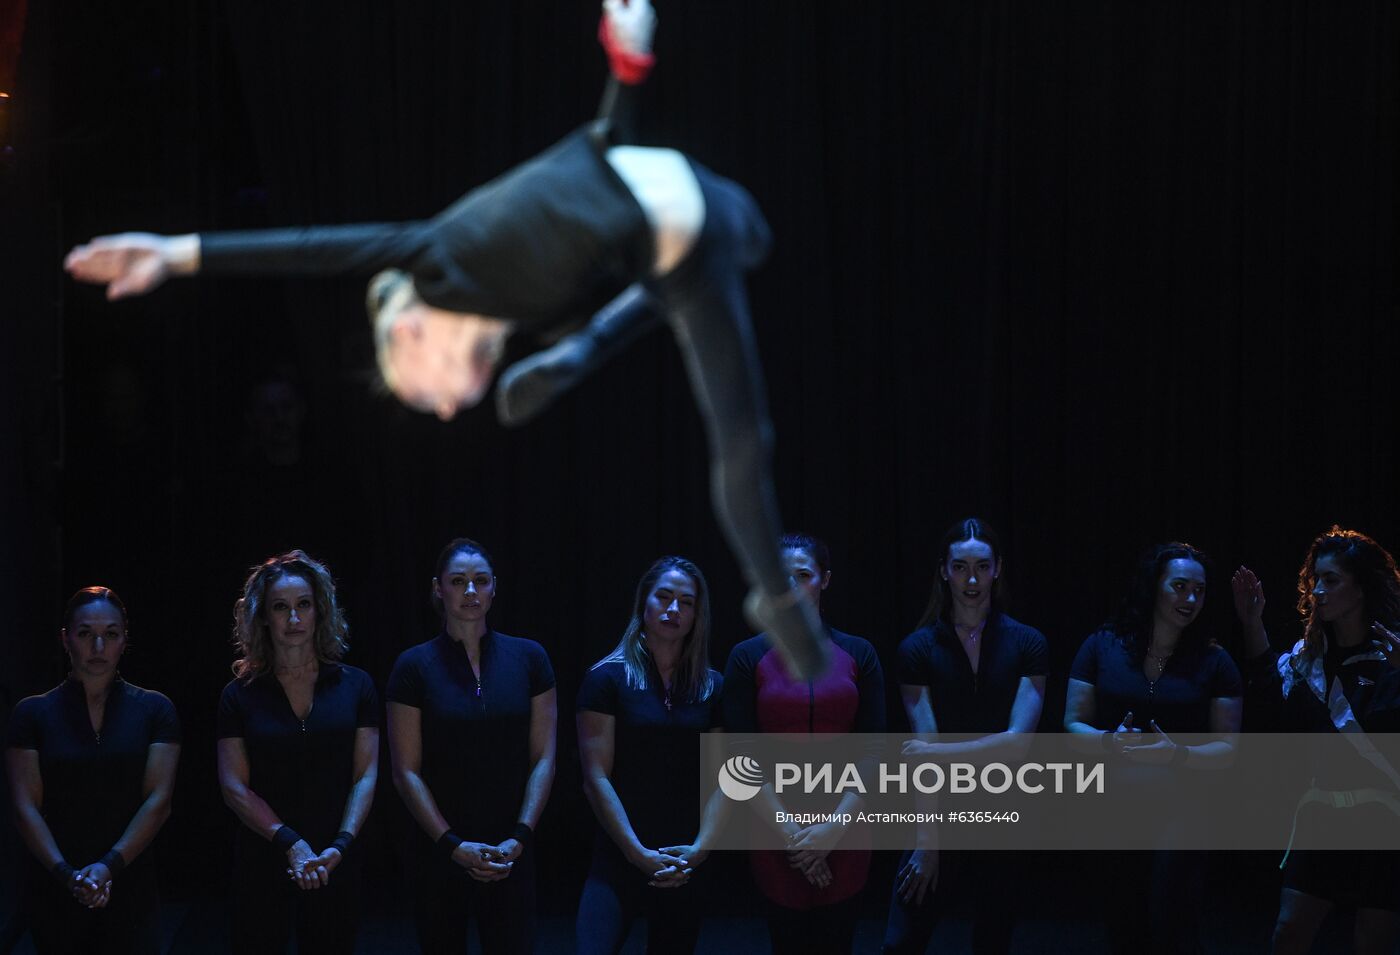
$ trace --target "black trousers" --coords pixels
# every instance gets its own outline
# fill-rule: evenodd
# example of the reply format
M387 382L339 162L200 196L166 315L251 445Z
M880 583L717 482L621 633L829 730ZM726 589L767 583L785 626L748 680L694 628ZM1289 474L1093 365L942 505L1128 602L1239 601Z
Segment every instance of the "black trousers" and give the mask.
M972 950L977 955L1004 955L1009 949L1014 920L999 887L1014 882L1008 863L1014 861L992 852L946 851L940 853L938 883L933 891L926 893L921 904L903 901L897 894L897 884L892 888L883 951L892 955L923 955L939 920L953 908L969 911L972 921ZM896 872L903 868L912 853L907 851L901 855Z
M114 880L109 905L100 909L88 909L72 898L67 889L34 867L28 881L25 904L32 939L37 955L72 955L76 953L97 952L114 955L159 955L160 946L158 897L153 869L138 862Z
M353 849L331 875L328 886L311 890L299 889L286 875L285 855L261 841L254 851L237 854L230 890L232 909L231 949L234 955L283 955L294 933L300 955L353 955L358 931L362 884L360 859Z
M462 867L438 854L415 855L414 914L418 939L423 955L465 955L470 921L475 920L484 955L528 955L533 952L536 932L535 864L531 850L526 849L506 879L489 883L477 882Z
M645 918L647 925L647 952L686 955L693 952L698 939L704 906L703 871L698 869L686 885L676 888L656 888L648 885L648 876L624 860L619 851L610 845L595 847L592 865L583 890L576 923L577 955L616 955L625 943L635 918Z
M857 894L845 900L804 910L786 908L770 901L767 906L767 917L770 939L774 955L851 955L859 910Z
M1105 855L1107 883L1105 889L1106 926L1110 951L1116 955L1194 955L1205 951L1201 938L1201 921L1208 856L1205 851L1159 850L1113 852Z

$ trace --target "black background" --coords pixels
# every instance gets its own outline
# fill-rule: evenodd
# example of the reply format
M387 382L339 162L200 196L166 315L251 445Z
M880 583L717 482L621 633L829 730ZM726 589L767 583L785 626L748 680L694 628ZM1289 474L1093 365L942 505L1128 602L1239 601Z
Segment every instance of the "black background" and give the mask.
M658 66L644 93L642 141L678 147L751 189L775 229L774 254L752 281L753 308L778 436L775 476L786 524L827 537L835 554L828 620L873 641L887 666L924 605L936 562L931 546L954 519L975 512L1003 532L1014 615L1048 634L1054 663L1043 727L1058 728L1067 666L1082 637L1113 610L1137 551L1158 539L1189 539L1217 559L1206 625L1234 647L1226 571L1245 561L1265 580L1275 643L1296 638L1293 579L1309 539L1336 521L1400 548L1395 445L1397 6L1384 2L838 4L659 0ZM656 333L528 429L503 431L484 407L445 425L374 393L361 281L182 281L116 306L61 274L62 253L97 233L421 218L591 117L605 75L591 3L322 0L290 4L74 0L31 4L11 116L15 156L0 170L0 308L7 341L0 356L4 690L11 699L49 687L63 674L55 637L63 598L97 581L123 593L133 617L127 678L173 697L188 728L175 813L159 848L177 869L229 821L213 782L212 712L229 667L231 607L247 565L295 545L330 563L353 630L351 659L382 683L397 652L434 632L427 596L434 555L447 538L468 533L493 551L501 583L492 623L545 644L561 681L561 771L540 838L559 869L552 904L568 910L587 843L569 713L582 672L618 639L638 575L660 553L687 554L707 571L715 600L714 664L744 636L739 575L710 515L704 440L674 344ZM243 413L252 383L287 368L308 403L301 465L279 470L260 460ZM402 811L386 785L368 839L385 866Z

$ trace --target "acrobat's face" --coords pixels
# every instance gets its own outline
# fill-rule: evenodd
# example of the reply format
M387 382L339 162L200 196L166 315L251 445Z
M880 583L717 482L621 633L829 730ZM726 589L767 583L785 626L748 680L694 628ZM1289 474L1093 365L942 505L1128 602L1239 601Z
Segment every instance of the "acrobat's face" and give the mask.
M1364 606L1363 592L1354 575L1345 570L1333 555L1324 555L1317 560L1314 569L1315 581L1311 594L1314 609L1323 623L1333 623L1352 614L1360 614Z
M695 582L688 574L672 568L658 578L648 597L643 616L643 628L648 637L682 639L689 635L694 625L696 613L697 590Z
M280 578L268 586L264 600L264 616L273 644L285 650L303 647L314 640L317 623L314 591L311 584L304 577L288 575Z
M1154 611L1158 622L1171 630L1181 630L1194 621L1204 607L1206 592L1206 575L1203 566L1196 560L1189 558L1175 558L1168 562L1158 582Z
M990 606L993 583L998 573L998 563L991 546L987 543L976 538L951 544L942 572L943 578L948 581L953 604L966 610L981 611Z
M810 552L803 548L790 548L783 552L783 561L793 587L810 601L820 611L821 594L830 583L830 571L823 571Z
M401 401L414 409L435 414L444 421L451 420L460 409L477 405L488 390L510 328L507 322L475 315L445 311L419 302L402 309L395 318L390 334L388 361L392 373L389 377L390 387Z
M107 676L115 671L126 644L126 633L120 610L109 601L99 600L79 607L74 612L68 626L62 633L62 641L75 674L97 677Z

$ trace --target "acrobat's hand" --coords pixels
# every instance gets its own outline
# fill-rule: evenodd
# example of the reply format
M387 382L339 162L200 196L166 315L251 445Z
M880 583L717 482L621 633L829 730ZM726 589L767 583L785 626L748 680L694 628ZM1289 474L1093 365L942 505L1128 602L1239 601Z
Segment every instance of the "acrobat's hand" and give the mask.
M198 237L194 235L173 237L144 233L127 233L118 235L98 237L87 244L75 247L65 258L64 267L77 281L107 285L106 297L111 300L148 293L158 287L171 275L190 274L197 270L199 255Z
M613 44L629 55L636 56L646 56L651 53L656 21L655 13L648 0L603 0L605 26Z

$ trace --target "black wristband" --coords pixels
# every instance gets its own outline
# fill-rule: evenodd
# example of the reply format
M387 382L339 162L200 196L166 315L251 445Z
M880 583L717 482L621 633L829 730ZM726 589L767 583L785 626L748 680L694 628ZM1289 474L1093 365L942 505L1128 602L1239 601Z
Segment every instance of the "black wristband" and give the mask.
M442 834L435 844L445 857L451 860L455 852L464 840L459 836L449 829Z
M110 875L114 878L120 874L126 866L126 862L121 853L114 849L111 849L98 861L108 868Z
M518 822L515 826L512 832L512 837L522 845L522 847L528 848L532 845L534 837L534 830L527 824L523 822Z
M66 862L66 860L61 859L53 865L49 871L52 877L58 882L66 887L71 887L74 876L77 870Z
M283 824L275 832L272 837L272 843L284 851L289 850L293 845L301 840L300 835L289 826Z
M338 850L343 857L346 854L348 849L355 837L354 833L343 830L338 832L336 837L329 845Z

